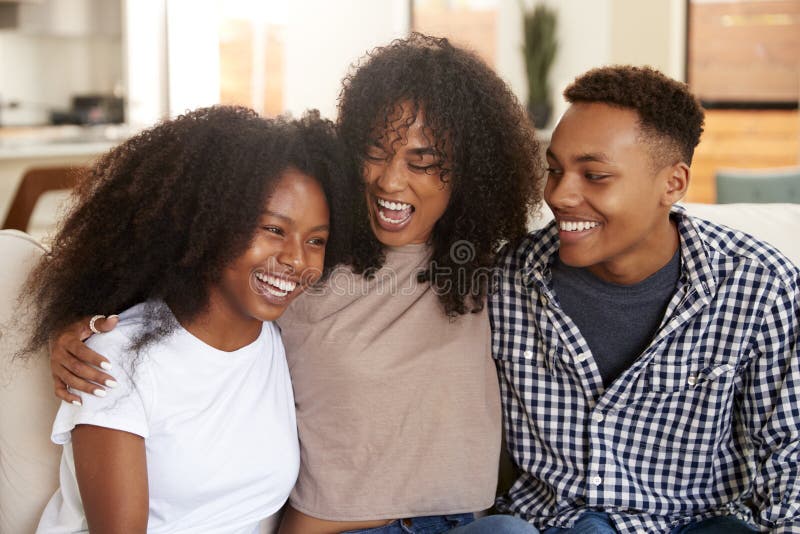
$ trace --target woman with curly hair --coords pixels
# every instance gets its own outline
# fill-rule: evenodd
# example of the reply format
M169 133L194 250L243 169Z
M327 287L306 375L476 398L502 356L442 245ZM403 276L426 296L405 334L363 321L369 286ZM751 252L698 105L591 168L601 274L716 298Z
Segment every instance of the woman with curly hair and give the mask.
M503 244L525 236L528 213L540 199L540 152L531 125L510 89L482 60L445 40L416 34L372 51L344 81L339 103L338 131L362 172L363 203L358 205L359 217L369 222L356 228L349 268L335 271L320 295L302 295L281 320L295 392L302 454L300 474L282 523L281 533L368 532L372 533L441 532L472 522L474 512L492 507L496 490L501 437L498 382L491 356L490 329L485 303L494 257ZM501 516L484 526L490 531L510 530L515 518Z
M338 532L399 533L439 533L455 528L468 529L474 512L492 507L496 489L501 436L498 380L491 356L490 326L485 304L495 256L503 245L525 236L527 216L540 199L541 172L539 148L525 113L505 83L478 57L443 40L416 34L371 51L344 82L339 104L338 131L363 178L354 210L357 222L346 266L335 270L320 290L303 294L280 320L294 388L301 453L300 473L282 522L281 533L321 534ZM111 376L83 366L78 360L100 364L104 358L84 348L78 338L79 325L72 325L53 346L52 365L58 396L70 400L66 385L88 392L93 387L80 376L100 384ZM494 533L520 526L512 517L502 516L485 526Z
M217 107L197 110L144 131L103 156L80 185L78 202L55 239L53 248L31 274L25 290L39 311L28 349L34 349L93 309L124 310L114 331L90 338L88 346L106 356L118 379L60 406L53 428L52 441L63 445L61 485L45 510L37 532L215 532L258 533L259 523L282 507L296 479L299 462L293 395L277 320L290 302L340 258L342 247L329 234L339 222L329 216L329 204L345 198L343 187L347 174L332 124L311 113L301 121L265 120L245 108Z

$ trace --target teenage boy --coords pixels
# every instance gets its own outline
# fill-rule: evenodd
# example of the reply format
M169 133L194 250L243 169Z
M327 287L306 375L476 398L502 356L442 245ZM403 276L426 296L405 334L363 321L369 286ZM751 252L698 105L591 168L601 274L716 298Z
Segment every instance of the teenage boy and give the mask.
M797 362L800 315L800 271L774 248L740 232L689 216L675 204L687 192L692 155L702 133L703 111L685 86L649 68L609 67L590 71L577 79L563 94L571 105L554 131L547 155L549 177L544 196L556 219L505 256L498 285L489 303L495 356L500 376L508 447L521 474L508 493L498 500L498 509L523 517L544 533L571 532L667 533L752 532L755 528L777 532L800 532L800 367Z

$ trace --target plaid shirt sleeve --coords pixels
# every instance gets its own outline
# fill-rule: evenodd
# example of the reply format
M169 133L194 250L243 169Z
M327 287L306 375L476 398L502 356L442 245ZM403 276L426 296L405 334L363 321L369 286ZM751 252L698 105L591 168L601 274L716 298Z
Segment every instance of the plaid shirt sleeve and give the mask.
M800 347L798 343L800 316L800 284L796 279L794 286L777 288L773 297L774 303L765 315L760 329L755 336L753 353L757 356L749 364L749 368L743 376L744 392L742 410L750 435L757 468L753 482L753 500L760 513L754 517L760 525L780 532L800 532Z

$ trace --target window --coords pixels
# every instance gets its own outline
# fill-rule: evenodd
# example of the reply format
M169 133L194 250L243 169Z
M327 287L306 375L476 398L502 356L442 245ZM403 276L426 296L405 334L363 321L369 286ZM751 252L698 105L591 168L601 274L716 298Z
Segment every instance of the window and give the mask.
M284 49L287 12L286 3L275 0L220 0L219 5L220 102L224 104L238 104L251 107L263 115L272 116L283 113Z
M412 30L440 37L446 37L456 44L475 51L489 65L494 67L496 63L497 35L497 21L498 15L497 0L412 0Z

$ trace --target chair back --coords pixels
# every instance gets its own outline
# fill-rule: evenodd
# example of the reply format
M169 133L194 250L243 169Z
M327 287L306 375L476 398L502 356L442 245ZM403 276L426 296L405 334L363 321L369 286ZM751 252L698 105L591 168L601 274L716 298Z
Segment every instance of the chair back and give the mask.
M46 251L44 247L28 235L14 230L0 230L0 301L0 533L26 534L34 532L44 507L58 486L59 467L61 448L50 441L51 428L59 403L53 394L47 351L21 359L12 358L26 341L28 333L23 326L32 324L31 310L17 305L18 295L30 271Z
M800 167L794 168L758 169L719 169L715 175L717 194L717 203L721 204L734 203L800 203Z
M85 168L78 167L59 166L61 167L51 167L31 168L25 172L13 198L10 207L3 224L3 229L14 229L26 232L36 205L42 195L49 191L70 189L74 187L78 178Z

